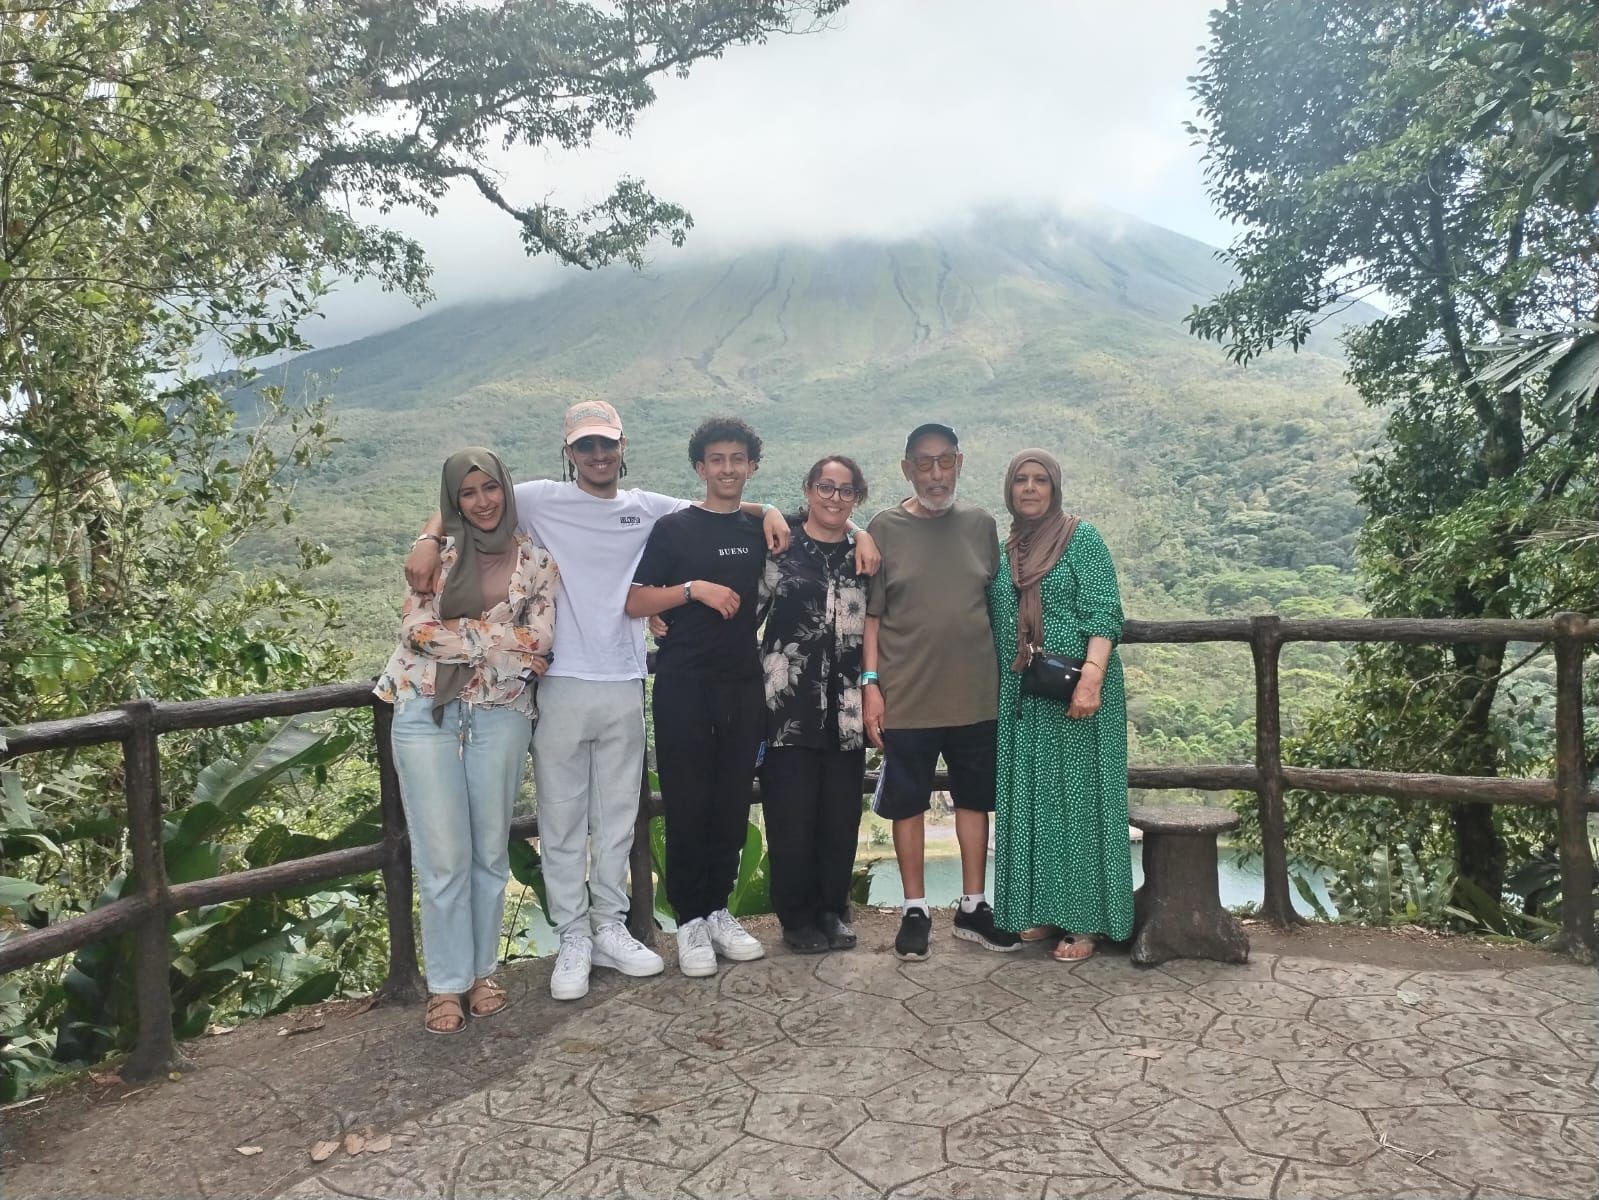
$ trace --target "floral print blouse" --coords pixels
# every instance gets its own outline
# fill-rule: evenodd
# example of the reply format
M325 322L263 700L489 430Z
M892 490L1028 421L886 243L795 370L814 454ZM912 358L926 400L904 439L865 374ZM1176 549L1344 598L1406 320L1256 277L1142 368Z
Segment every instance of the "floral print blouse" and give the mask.
M785 555L769 556L761 588L761 602L767 612L761 647L768 710L768 745L773 748L790 747L855 750L864 746L860 677L866 614L866 579L855 571L854 548L848 540L835 543L817 542L804 532L802 520L790 517L792 543Z
M532 717L536 712L526 656L552 653L558 567L547 551L524 534L516 535L518 554L507 599L496 604L479 619L461 618L453 630L438 616L438 594L409 593L404 605L399 643L373 690L378 697L392 703L433 695L437 663L471 663L474 675L458 696L464 703L497 707L511 707ZM447 539L442 552L440 585L459 558L452 540Z

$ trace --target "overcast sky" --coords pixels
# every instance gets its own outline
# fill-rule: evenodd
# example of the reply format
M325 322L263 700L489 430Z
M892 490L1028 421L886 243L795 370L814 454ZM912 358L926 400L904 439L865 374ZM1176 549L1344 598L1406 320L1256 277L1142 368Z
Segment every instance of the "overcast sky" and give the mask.
M1195 71L1211 4L1190 0L855 0L825 32L731 50L723 60L697 65L687 80L664 79L630 140L609 139L577 155L526 151L499 159L508 196L520 203L545 197L572 209L604 197L622 174L640 176L658 196L687 206L696 221L684 250L659 249L655 263L780 240L909 234L950 221L988 203L1119 209L1218 246L1230 236L1203 194L1199 154L1182 127L1194 110L1185 78ZM398 213L394 223L420 239L431 256L439 305L539 291L574 271L524 256L512 222L463 188L449 195L436 218ZM326 317L306 330L316 345L329 346L416 318L417 310L401 298L346 284L326 303Z

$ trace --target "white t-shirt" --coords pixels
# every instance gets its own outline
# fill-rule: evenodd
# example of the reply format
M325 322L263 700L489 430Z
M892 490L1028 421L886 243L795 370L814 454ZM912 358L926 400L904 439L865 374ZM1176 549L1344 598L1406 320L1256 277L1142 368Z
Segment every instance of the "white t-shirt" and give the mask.
M602 681L641 679L646 675L644 621L625 616L624 605L648 537L658 519L688 506L690 502L638 489L622 489L613 500L595 497L572 482L533 479L514 488L520 528L549 550L559 567L554 659L548 675Z

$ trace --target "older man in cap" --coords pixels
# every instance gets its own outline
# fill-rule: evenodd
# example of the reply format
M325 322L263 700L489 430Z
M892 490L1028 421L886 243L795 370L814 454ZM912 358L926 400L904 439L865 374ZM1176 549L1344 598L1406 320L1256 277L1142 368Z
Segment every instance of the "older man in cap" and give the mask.
M1017 934L998 928L985 894L989 816L994 810L998 675L987 605L987 590L1000 565L996 521L983 509L956 501L956 491L963 460L956 431L946 424L929 421L908 436L901 468L914 495L877 515L868 526L883 561L869 588L864 649L864 718L867 736L885 754L875 810L893 823L893 840L906 899L894 951L901 960L919 961L928 957L931 923L924 878L925 824L937 762L941 754L948 769L962 863L963 891L953 921L953 934L999 952L1021 948Z

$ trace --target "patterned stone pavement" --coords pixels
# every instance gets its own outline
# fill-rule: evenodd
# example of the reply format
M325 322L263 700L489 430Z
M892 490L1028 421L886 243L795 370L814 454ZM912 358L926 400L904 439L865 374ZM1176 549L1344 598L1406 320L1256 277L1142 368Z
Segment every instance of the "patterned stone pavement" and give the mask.
M54 1096L7 1129L6 1199L102 1196L397 1200L493 1197L1032 1197L1210 1197L1579 1200L1599 1194L1599 972L1530 953L1466 972L1432 969L1427 946L1401 942L1380 957L1406 969L1317 956L1313 936L1284 939L1289 955L1258 954L1243 967L1188 961L1142 970L1112 952L1069 968L1035 948L1004 956L951 940L941 919L930 962L898 965L889 952L893 918L863 913L861 949L805 958L780 950L704 981L668 974L641 982L598 971L588 1000L564 1006L547 1000L548 960L507 970L514 1007L452 1039L424 1036L416 1008L312 1016L310 1037L285 1036L284 1018L191 1045L195 1068L176 1082L103 1095ZM388 1137L376 1149L311 1161L312 1146L351 1133Z
M1035 955L996 955L944 938L927 964L897 964L884 946L812 959L780 954L694 981L670 974L631 986L559 1025L514 1073L395 1129L393 1147L383 1155L339 1156L278 1194L289 1200L329 1197L876 1197L1072 1197L1429 1198L1592 1197L1599 1189L1599 974L1573 965L1448 974L1260 955L1242 967L1188 961L1142 970L1109 953L1070 968Z

